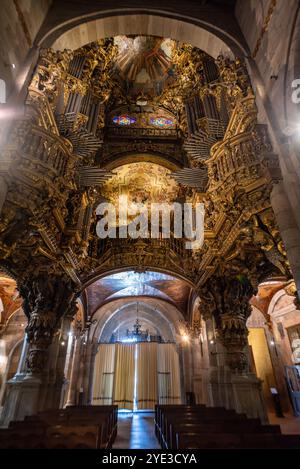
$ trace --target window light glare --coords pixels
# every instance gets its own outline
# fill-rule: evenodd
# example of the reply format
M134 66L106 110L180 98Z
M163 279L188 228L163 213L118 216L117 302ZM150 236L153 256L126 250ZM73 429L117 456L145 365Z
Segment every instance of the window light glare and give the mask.
M187 334L183 334L182 337L183 342L187 343L189 340L189 336Z

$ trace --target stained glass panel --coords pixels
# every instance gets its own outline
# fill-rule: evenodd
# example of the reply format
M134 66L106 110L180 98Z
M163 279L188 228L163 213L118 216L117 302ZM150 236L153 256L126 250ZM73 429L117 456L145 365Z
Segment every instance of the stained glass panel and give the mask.
M170 119L162 117L152 117L154 118L150 118L150 123L153 125L160 127L168 127L173 125L174 123L173 119Z
M123 114L125 115L121 115L113 117L113 123L118 125L122 125L125 126L130 125L136 122L136 118Z

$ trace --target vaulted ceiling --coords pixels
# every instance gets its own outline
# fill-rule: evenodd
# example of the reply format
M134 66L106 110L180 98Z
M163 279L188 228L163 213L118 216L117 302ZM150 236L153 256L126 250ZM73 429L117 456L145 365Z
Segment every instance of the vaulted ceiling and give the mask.
M184 281L166 274L155 272L139 272L129 271L110 275L96 281L86 288L86 295L89 308L90 314L94 314L104 303L115 300L119 298L149 296L167 301L176 306L184 313L187 311L189 297L191 292L191 287Z

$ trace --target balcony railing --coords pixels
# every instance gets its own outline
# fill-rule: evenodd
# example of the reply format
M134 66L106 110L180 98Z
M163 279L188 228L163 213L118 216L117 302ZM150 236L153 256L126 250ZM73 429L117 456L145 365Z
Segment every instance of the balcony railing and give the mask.
M108 136L114 136L130 138L143 138L148 137L155 138L180 139L180 132L178 129L162 128L149 128L127 127L123 127L109 126L108 129Z
M95 258L100 258L106 255L120 254L131 252L135 253L140 252L147 256L147 254L151 255L155 252L163 253L167 253L171 256L182 260L187 259L189 252L185 246L185 240L181 238L172 238L140 238L136 239L128 238L108 238L104 239L94 238L90 244L90 255Z

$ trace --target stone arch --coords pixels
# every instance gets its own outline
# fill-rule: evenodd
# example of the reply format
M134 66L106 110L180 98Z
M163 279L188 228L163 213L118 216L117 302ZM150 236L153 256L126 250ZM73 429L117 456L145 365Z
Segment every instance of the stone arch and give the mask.
M86 277L87 278L82 279L82 292L87 287L96 281L112 274L116 274L121 272L132 271L136 271L137 267L136 265L126 265L128 266L113 269L109 268L100 272L96 270L93 271L91 275ZM190 287L195 288L196 286L191 279L187 277L184 273L180 273L174 269L174 270L167 268L161 268L149 265L143 265L143 271L150 271L170 275L178 279L185 281Z
M149 310L155 311L161 317L165 324L168 323L175 342L176 337L180 335L180 324L184 319L182 314L177 307L160 298L130 297L128 298L116 299L105 304L98 308L93 317L93 324L90 331L90 341L97 342L102 335L105 328L108 324L113 316L119 312L121 312L132 305L136 305L137 302L148 306Z
M273 311L275 310L276 305L281 298L287 294L284 289L280 289L282 290L277 291L272 298L269 304L267 313L269 317L270 316L271 316Z
M164 157L162 154L151 152L147 153L137 152L126 152L119 155L114 155L113 159L112 161L108 160L103 165L106 169L111 170L127 164L142 162L152 163L163 166L171 171L175 171L181 168L183 164L173 159L171 161L169 156Z
M76 49L85 44L104 37L132 34L168 37L184 42L188 42L200 48L212 56L216 58L221 51L229 55L244 55L248 51L241 35L237 39L237 33L222 23L222 28L217 26L213 20L200 19L184 14L179 14L159 8L154 9L119 8L115 8L81 15L57 24L47 31L42 31L37 40L38 45L42 47L52 47L58 50L66 48Z

